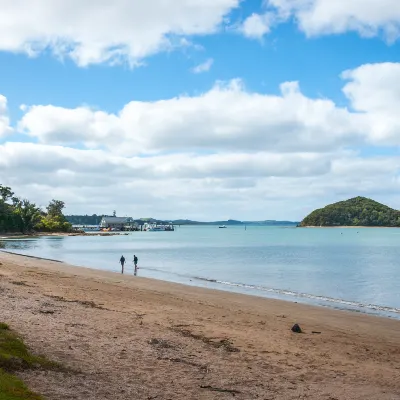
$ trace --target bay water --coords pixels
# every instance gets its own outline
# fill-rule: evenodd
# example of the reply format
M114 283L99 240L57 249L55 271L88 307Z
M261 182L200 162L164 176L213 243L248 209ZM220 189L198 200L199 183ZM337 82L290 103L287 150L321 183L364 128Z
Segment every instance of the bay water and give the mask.
M0 249L21 254L59 260L70 264L111 271L120 272L119 258L124 255L127 261L124 273L133 274L133 254L139 258L139 276L266 297L376 314L400 319L400 229L382 228L332 228L258 227L248 226L246 230L242 226L220 229L215 226L180 226L173 232L132 232L126 235L57 237L53 236L22 239L0 239Z

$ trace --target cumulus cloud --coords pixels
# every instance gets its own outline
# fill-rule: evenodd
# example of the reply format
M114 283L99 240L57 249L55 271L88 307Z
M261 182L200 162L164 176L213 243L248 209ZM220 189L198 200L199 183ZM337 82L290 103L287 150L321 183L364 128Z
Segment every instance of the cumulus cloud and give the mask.
M168 2L163 0L131 1L120 0L108 1L85 0L84 2L76 0L60 0L56 1L34 0L29 2L0 0L0 50L25 53L35 55L48 49L59 57L69 57L81 66L105 62L118 62L126 60L133 65L139 63L144 57L173 47L177 41L173 39L194 35L201 35L213 33L217 31L225 16L239 4L239 0L176 0Z
M400 145L400 122L398 116L398 111L400 108L400 63L384 63L380 64L367 64L353 70L347 71L342 74L343 78L349 80L343 89L344 94L350 99L353 109L363 114L368 123L368 137L370 142L374 144L395 145Z
M260 189L270 178L282 180L293 178L300 179L329 173L331 166L330 158L319 154L299 153L288 154L270 153L249 154L245 153L233 154L226 153L206 155L187 154L146 157L120 157L101 150L85 150L30 143L7 143L0 146L0 174L3 184L9 184L22 196L28 196L43 206L49 198L58 196L67 202L69 212L110 212L109 208L114 206L127 211L135 210L136 216L154 215L154 211L169 213L163 217L199 216L198 212L203 206L203 220L209 211L208 207L215 209L214 216L230 203L232 210L243 207L242 199L252 193L258 193ZM214 202L213 197L220 195L220 200Z
M300 27L307 35L312 36L328 34L337 34L352 31L356 32L365 37L377 36L382 32L388 41L394 41L400 37L400 2L397 0L337 0L268 0L267 5L275 9L280 17L285 19L294 17Z
M276 17L272 12L267 12L263 14L254 13L245 19L243 23L240 27L240 31L248 38L259 39L270 32L272 27L276 21Z
M10 133L11 133L10 121L9 120L8 114L7 101L6 97L0 94L0 138L5 136Z
M65 174L67 170L71 177L83 179L88 185L97 184L94 180L86 179L92 172L96 172L103 183L106 178L103 174L107 173L110 180L139 178L151 180L172 179L237 178L263 178L271 176L280 177L289 176L298 177L323 174L328 172L330 168L330 161L326 157L316 153L294 153L286 154L262 152L253 154L243 153L234 154L224 153L204 155L188 154L161 155L150 157L128 157L116 156L102 150L83 150L58 146L54 146L26 143L10 142L0 146L0 171L12 170L22 174L26 182L30 182L29 172L49 174L53 172ZM63 185L66 181L60 181L55 176L53 185Z
M364 133L363 122L357 115L349 113L347 109L337 107L330 99L309 99L301 93L298 83L290 82L281 85L281 96L253 93L246 90L240 81L234 80L226 84L219 83L206 93L193 97L184 96L152 102L131 101L117 114L109 114L84 108L68 109L51 106L33 106L29 108L19 124L21 130L38 139L41 143L70 145L80 141L90 148L107 147L110 151L127 155L146 152L202 150L223 151L284 151L329 151L333 148L359 143Z
M242 218L285 218L299 219L312 209L326 203L358 195L368 195L398 208L400 181L400 156L362 156L356 151L364 146L400 145L400 127L397 116L400 103L400 63L364 64L343 74L343 91L349 102L348 107L339 107L331 100L324 98L309 98L302 93L297 82L282 83L279 95L261 94L248 91L239 80L217 84L205 93L194 96L184 96L152 102L132 101L115 114L83 107L71 109L61 107L36 105L23 107L24 114L17 128L31 136L36 143L6 143L0 146L0 182L11 186L21 195L32 197L41 204L53 197L60 197L68 203L68 212L111 212L113 208L135 216L156 216L166 218L186 217L199 219ZM6 113L4 98L1 116Z
M70 213L110 213L115 207L119 212L137 217L154 216L166 218L190 217L199 219L232 217L239 218L286 218L299 219L310 209L320 205L321 198L335 200L355 195L374 193L379 200L380 191L385 192L385 201L394 202L400 187L399 179L400 157L362 158L353 153L299 153L285 154L277 153L197 155L193 154L144 157L120 157L101 150L84 150L29 143L7 143L0 146L0 174L3 184L10 184L20 196L28 196L43 206L50 198L57 197L65 199ZM251 198L251 208L247 207Z
M197 74L205 72L208 72L211 68L214 62L215 61L211 58L209 58L209 59L193 68L192 71L193 73Z
M395 114L400 106L400 63L389 63L371 64L365 64L353 70L345 71L342 75L343 78L349 81L346 85L343 90L345 94L351 101L352 107L356 110L361 112L376 113L386 112Z

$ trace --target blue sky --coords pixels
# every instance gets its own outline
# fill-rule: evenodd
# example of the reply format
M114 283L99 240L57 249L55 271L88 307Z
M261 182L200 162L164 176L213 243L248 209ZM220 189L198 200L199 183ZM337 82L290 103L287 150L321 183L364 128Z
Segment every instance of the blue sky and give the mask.
M400 105L400 5L394 0L384 0L379 8L374 0L338 2L334 8L329 0L296 1L292 0L247 1L231 0L178 1L164 10L162 1L111 2L105 10L92 0L81 6L76 0L53 3L35 0L27 7L12 6L0 20L0 122L0 183L12 186L17 193L44 204L53 197L65 199L70 213L101 213L116 209L122 214L174 218L300 219L314 207L355 195L370 196L400 209L398 190L400 127L395 111Z

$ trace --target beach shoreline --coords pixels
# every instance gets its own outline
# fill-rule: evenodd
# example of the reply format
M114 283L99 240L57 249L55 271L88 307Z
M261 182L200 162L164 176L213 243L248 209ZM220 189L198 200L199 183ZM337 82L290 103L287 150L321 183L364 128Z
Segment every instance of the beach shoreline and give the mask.
M74 266L0 252L0 313L2 320L21 333L31 350L81 373L26 371L20 375L32 390L41 393L48 399L122 399L141 398L174 399L217 399L234 396L239 399L374 399L387 400L400 399L399 365L400 345L400 320L334 310L308 305L202 288ZM299 323L305 333L299 335L290 331L293 323Z
M122 274L118 272L103 270L90 267L69 264L60 260L41 257L13 252L1 249L0 254L5 254L13 256L31 259L40 261L49 262L49 264L41 265L42 269L51 266L53 271L55 266L50 263L58 263L63 265L63 271L70 271L76 273L76 268L82 273L98 276L108 276L110 273L112 277L118 277L122 279L130 279L134 277L135 280L143 280L149 282L153 282L153 285L162 284L182 286L183 289L197 288L209 292L226 293L240 296L251 297L279 302L294 304L300 304L308 307L320 309L325 308L329 310L334 310L340 312L352 313L360 311L343 308L338 308L314 304L310 304L305 302L291 301L287 299L278 299L271 297L263 296L253 293L247 293L237 292L232 290L206 287L198 285L191 285L184 283L171 281L148 277L135 276L134 274L130 273ZM376 313L361 312L362 315L383 318L392 318ZM209 283L219 283L216 280L210 279L196 278Z
M269 288L266 290L254 288L254 293L239 288L248 288L249 284L229 283L222 281L192 276L187 282L182 282L171 280L152 277L139 277L139 279L147 279L152 281L169 283L181 285L188 288L194 287L209 290L213 290L236 294L241 294L258 298L308 305L312 307L325 308L332 310L336 310L386 318L393 318L400 321L399 309L392 306L387 306L372 304L363 304L359 302L342 299L337 299L322 295L308 294L282 289L273 289ZM119 276L119 272L99 269L82 265L75 265L69 264L61 260L41 257L0 249L1 253L64 264L67 267L81 268L85 270L92 270L100 272L110 272ZM205 286L201 284L191 283L193 282L204 282L215 287ZM120 276L133 276L134 274L125 270L125 274Z
M95 231L91 232L43 232L27 234L7 233L0 233L0 240L4 239L7 240L25 239L43 237L61 237L90 236L113 236L128 235L131 233L123 231L117 232L108 232Z

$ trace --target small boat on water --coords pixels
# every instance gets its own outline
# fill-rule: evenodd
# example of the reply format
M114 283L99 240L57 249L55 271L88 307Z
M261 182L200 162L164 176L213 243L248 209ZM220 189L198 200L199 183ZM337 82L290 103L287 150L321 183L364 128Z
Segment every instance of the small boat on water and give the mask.
M142 230L147 231L157 232L162 231L174 231L174 227L172 223L168 224L163 224L149 223L145 223Z
M226 225L222 225L218 227L221 229L227 228L227 226Z

